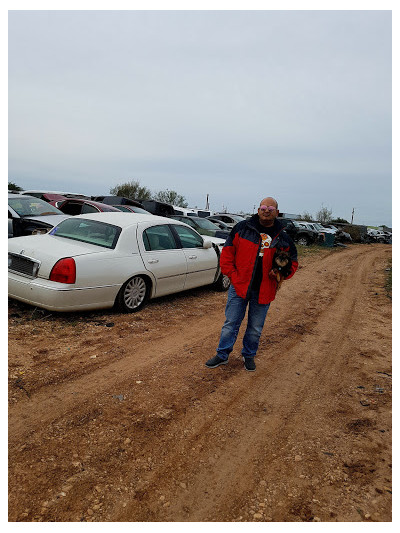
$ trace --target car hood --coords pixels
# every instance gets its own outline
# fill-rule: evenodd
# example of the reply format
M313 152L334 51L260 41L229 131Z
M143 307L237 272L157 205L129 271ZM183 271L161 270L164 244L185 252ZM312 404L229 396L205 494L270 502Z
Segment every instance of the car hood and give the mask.
M54 214L56 215L49 215L27 216L21 217L25 220L29 220L42 222L48 224L52 227L56 226L58 224L62 221L66 219L71 217L71 215L60 215Z

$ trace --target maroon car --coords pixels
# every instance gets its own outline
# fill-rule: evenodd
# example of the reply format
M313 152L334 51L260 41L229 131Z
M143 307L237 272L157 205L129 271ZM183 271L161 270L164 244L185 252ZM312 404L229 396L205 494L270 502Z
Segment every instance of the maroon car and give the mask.
M119 209L109 205L103 203L90 200L74 198L70 198L61 202L57 202L57 206L59 210L66 214L73 216L83 214L102 212L110 212L108 211L118 212Z

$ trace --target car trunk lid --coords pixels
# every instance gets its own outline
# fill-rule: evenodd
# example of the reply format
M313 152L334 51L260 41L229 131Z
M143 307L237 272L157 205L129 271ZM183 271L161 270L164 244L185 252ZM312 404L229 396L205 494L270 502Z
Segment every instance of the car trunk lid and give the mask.
M67 257L77 257L97 253L97 254L107 252L107 248L98 245L86 243L52 235L45 234L22 237L17 237L9 240L9 253L15 267L13 270L24 275L24 271L29 273L32 265L32 271L37 275L32 275L27 277L36 277L48 279L52 268L58 260ZM39 263L40 267L38 270L32 263Z

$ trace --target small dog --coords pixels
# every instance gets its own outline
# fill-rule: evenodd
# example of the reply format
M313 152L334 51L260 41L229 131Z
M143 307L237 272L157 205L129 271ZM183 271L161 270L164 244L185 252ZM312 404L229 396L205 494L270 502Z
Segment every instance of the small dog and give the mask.
M279 290L284 279L286 277L290 274L292 265L292 261L288 252L281 250L276 250L273 259L272 266L272 270L276 273L278 285L277 286L277 290Z

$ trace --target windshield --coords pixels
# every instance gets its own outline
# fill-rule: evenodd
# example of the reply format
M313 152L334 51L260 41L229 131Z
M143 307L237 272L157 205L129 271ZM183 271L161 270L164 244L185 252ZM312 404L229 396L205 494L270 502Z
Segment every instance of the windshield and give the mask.
M209 220L202 218L198 218L197 220L196 218L196 223L203 229L213 230L217 230L219 229L214 223Z
M150 212L142 208L134 206L130 206L130 210L136 213L148 214L152 214Z
M243 220L245 220L245 218L239 215L229 215L231 218L237 222L239 222Z
M9 198L8 201L9 206L18 213L18 215L22 217L29 216L54 215L61 215L63 214L60 210L48 203L38 198L34 197L30 197L26 196L26 197Z
M105 223L92 220L75 217L70 218L65 220L52 229L49 234L59 237L85 242L89 244L93 244L107 248L115 248L121 229L120 227Z

